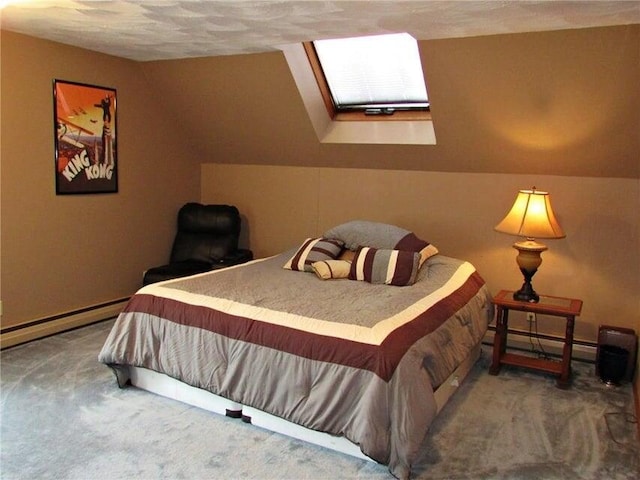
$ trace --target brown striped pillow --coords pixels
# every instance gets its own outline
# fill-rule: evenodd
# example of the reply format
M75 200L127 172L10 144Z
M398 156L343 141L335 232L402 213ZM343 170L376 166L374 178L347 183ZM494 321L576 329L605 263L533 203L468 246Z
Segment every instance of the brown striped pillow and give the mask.
M420 267L420 252L414 252L397 250L379 249L367 247L362 247L356 253L354 260L352 261L349 278L355 280L365 281L370 283L403 286L411 285L415 283L417 274Z
M325 260L332 260L337 258L341 253L343 249L343 242L337 239L315 238L307 238L298 249L295 253L282 268L299 271L313 272L312 265L315 262Z

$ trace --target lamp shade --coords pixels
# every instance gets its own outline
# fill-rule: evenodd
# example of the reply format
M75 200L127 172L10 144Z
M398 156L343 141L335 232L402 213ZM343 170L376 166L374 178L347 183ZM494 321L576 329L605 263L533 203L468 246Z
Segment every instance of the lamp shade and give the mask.
M534 186L531 190L520 190L516 199L511 209L504 219L495 227L495 231L528 238L546 238L553 239L564 238L566 235L557 221L551 206L549 193L536 190Z

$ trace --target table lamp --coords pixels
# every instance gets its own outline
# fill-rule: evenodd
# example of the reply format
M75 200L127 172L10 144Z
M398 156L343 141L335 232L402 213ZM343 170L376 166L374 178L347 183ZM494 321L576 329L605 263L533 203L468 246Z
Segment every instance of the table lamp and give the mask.
M556 219L551 206L549 192L537 191L535 187L530 190L520 190L511 209L504 219L494 227L496 231L526 238L513 244L513 246L518 252L516 259L518 265L524 277L524 282L520 290L516 291L513 296L515 300L530 302L539 302L539 295L534 291L531 280L542 262L541 253L548 249L544 244L537 242L534 238L558 239L566 236Z

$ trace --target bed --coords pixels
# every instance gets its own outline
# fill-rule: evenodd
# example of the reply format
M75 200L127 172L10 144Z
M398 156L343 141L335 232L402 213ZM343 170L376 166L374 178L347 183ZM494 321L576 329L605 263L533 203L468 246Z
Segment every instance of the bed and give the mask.
M394 477L408 478L431 422L477 358L481 342L492 315L491 297L482 278L470 263L440 254L434 246L397 226L357 221L336 226L317 238L309 238L290 251L231 268L148 285L134 295L116 321L98 358L113 369L120 387L130 383L144 389L231 416L238 417L262 427L387 465Z

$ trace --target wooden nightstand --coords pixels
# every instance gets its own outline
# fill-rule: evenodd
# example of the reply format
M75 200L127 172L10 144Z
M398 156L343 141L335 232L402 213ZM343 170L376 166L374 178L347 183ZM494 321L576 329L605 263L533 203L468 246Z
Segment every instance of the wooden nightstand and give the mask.
M496 317L496 329L493 346L493 359L489 374L498 375L502 364L510 365L538 370L558 375L557 384L558 388L568 388L570 383L572 347L575 317L580 315L583 300L576 299L541 295L538 303L533 303L513 300L513 291L502 290L494 297L493 302L497 308ZM566 321L566 328L563 351L562 360L558 361L536 358L506 352L508 329L508 316L510 310L520 311L559 317L564 317Z

